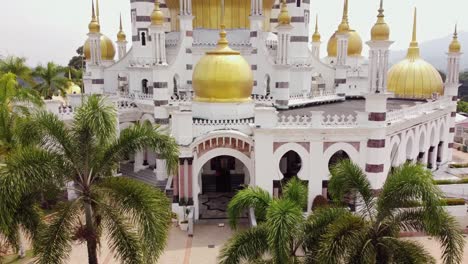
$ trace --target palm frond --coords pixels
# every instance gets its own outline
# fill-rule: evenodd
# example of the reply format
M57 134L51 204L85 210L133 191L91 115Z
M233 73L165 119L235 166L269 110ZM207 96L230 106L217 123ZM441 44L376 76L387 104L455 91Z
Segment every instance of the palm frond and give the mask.
M166 196L161 191L143 183L127 178L119 177L117 178L108 178L104 179L95 187L97 191L106 196L109 201L109 206L119 209L130 222L134 225L138 232L142 247L144 260L145 263L155 263L162 253L167 241L169 224L171 218L170 203Z
M122 263L143 263L142 245L139 240L138 235L134 230L134 228L126 220L123 215L121 215L119 210L111 207L105 204L100 204L100 213L102 213L104 227L108 232L108 241L110 249L111 249L116 257L121 260Z
M261 259L263 255L267 254L269 249L268 244L268 230L265 226L261 225L260 226L254 227L247 230L238 232L225 243L222 249L218 258L218 264L237 264L243 261L248 261L251 263L263 263Z
M370 216L373 204L373 194L371 185L362 169L356 164L351 161L346 159L339 162L332 168L331 173L332 175L328 185L330 194L336 201L341 202L349 195L362 199L365 205L366 213Z
M74 201L62 204L51 220L49 225L40 232L34 246L34 250L37 257L36 263L40 264L63 263L67 260L72 248L71 244L72 240L74 226L78 220L78 217L81 211L79 199Z
M268 242L271 252L276 263L286 263L290 262L292 248L294 238L297 237L304 220L302 213L302 208L294 202L288 199L280 199L278 200L273 200L267 210L267 219L265 224L268 229Z
M393 238L387 237L389 238L382 238L381 242L391 253L391 259L392 263L405 264L435 264L436 262L434 258L431 255L423 246L416 242L403 239L399 239Z
M246 210L253 207L258 222L264 221L266 216L266 211L272 200L270 194L266 191L258 187L249 186L242 190L238 191L228 204L227 210L230 226L235 229L237 226L238 217Z
M283 198L288 199L295 202L296 203L302 208L306 208L307 207L308 195L308 191L307 186L296 177L294 177L290 180L289 180L285 187L284 186Z

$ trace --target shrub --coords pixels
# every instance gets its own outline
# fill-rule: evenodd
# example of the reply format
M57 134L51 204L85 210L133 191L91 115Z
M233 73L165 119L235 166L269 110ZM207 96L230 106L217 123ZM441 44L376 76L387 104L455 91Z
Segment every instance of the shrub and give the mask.
M444 201L443 202L448 206L465 205L466 202L465 201L463 198L446 198L442 200Z
M460 184L464 184L468 183L468 178L461 178L463 179L455 180L445 180L447 179L439 180L434 180L434 183L437 185L443 185Z
M461 163L459 164L450 164L449 167L452 168L466 168L468 167L468 163Z
M319 208L324 207L328 205L328 200L322 195L317 195L314 199L312 205L312 211L314 211Z

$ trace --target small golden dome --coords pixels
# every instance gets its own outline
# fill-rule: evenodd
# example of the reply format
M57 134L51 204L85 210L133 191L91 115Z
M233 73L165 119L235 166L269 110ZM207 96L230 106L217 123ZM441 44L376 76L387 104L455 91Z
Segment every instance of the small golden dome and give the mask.
M101 35L100 41L101 49L101 54L102 60L114 60L115 55L116 53L114 45L110 39L104 35ZM91 58L90 45L89 40L87 40L84 45L84 54L86 59L88 60Z
M352 57L353 56L361 56L363 45L362 40L359 34L354 30L350 30L349 32L348 30L348 56ZM339 31L335 31L335 32L330 38L328 42L327 48L328 56L331 57L336 57L337 55L337 39L336 35Z
M126 40L126 35L123 31L122 22L122 18L120 14L120 25L118 35L117 33L117 38L118 42L125 42Z
M66 91L65 89L67 95L72 94L81 94L81 87L80 87L73 82L71 81L70 80L67 84L67 86Z
M192 78L193 82L193 89L195 93L195 100L201 102L210 102L227 103L244 102L250 100L253 87L253 74L250 66L246 60L240 54L240 52L232 50L229 46L226 37L226 33L224 29L224 25L221 25L220 38L216 49L208 52L202 57L195 67Z
M461 51L461 45L459 41L458 42L457 26L455 26L455 29L452 41L449 46L449 53L460 53Z
M100 25L96 17L94 6L94 2L92 5L92 17L91 21L88 26L89 32L90 33L99 33L100 31Z
M278 24L281 25L289 25L291 21L291 18L288 11L286 2L287 1L283 0L281 2L281 9L278 18Z
M443 82L440 74L432 65L425 61L420 56L419 47L416 38L416 8L415 10L414 17L413 36L406 58L392 67L388 73L388 90L395 93L396 97L417 99L430 98L432 97L434 93L443 94Z
M384 17L383 0L381 0L380 5L378 17L376 24L372 27L371 32L371 40L374 41L388 41L389 39L390 33L390 29L386 22L385 23Z
M316 15L316 21L315 30L312 36L312 42L320 42L321 40L321 36L318 30L318 15Z
M164 15L160 8L159 0L156 0L154 9L151 15L151 24L160 26L164 24Z

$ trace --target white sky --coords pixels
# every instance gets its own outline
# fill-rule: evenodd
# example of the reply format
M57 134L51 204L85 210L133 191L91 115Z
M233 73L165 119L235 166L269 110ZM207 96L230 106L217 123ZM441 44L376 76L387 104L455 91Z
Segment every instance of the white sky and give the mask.
M86 38L87 28L90 18L91 0L0 0L0 55L14 55L27 57L30 65L52 61L63 64L67 64L69 59L75 54L76 48L83 44ZM452 32L454 24L458 22L460 31L468 31L468 0L385 0L384 4L386 19L391 28L391 39L396 42L391 48L397 50L406 49L410 40L412 19L412 10L413 6L418 6L418 38L421 42L446 36ZM101 20L101 31L109 37L114 40L118 29L119 13L122 12L124 27L128 39L131 38L130 25L130 0L100 0ZM320 33L325 46L326 42L337 26L341 18L343 0L311 0L311 18L318 12L319 16ZM379 0L350 0L350 25L360 33L364 41L369 40L369 32L376 19Z

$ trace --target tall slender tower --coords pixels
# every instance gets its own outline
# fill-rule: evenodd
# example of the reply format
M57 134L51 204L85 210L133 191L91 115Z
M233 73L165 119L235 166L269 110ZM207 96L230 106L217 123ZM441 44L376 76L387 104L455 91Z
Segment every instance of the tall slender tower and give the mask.
M384 17L383 0L380 0L380 7L378 11L377 21L371 30L371 40L366 43L370 47L369 54L369 93L385 93L387 90L387 76L389 56L389 48L393 42L389 40L390 32L389 26L385 23Z
M153 12L151 15L151 22L150 31L152 38L152 44L154 63L157 65L167 65L166 54L165 38L164 23L164 15L160 8L159 0L156 0L155 3Z
M92 65L96 66L97 65L101 65L102 60L101 51L101 46L100 39L101 41L100 25L98 22L95 11L94 4L92 1L92 18L90 23L89 24L88 28L89 30L88 37L90 45L90 55L89 64Z
M278 17L278 24L277 28L278 34L278 42L277 53L276 64L283 65L288 65L290 62L290 53L291 31L293 28L291 25L291 17L289 14L286 2L286 0L281 0L281 9L280 13Z
M349 26L348 17L348 0L345 0L344 4L342 21L339 26L338 29L336 36L337 38L337 61L336 65L339 66L345 66L347 61L348 51L348 41L349 37L348 33L350 28Z
M119 60L123 58L126 55L127 51L127 44L126 35L123 30L122 23L122 17L120 14L120 22L119 31L117 35L117 42L116 42L118 50L118 56Z
M457 30L457 26L455 26L455 30L453 36L452 42L450 43L448 53L447 72L447 76L446 80L445 85L444 95L452 98L452 107L451 117L448 122L449 131L448 140L447 138L448 146L448 152L446 156L446 160L452 160L452 150L455 132L455 123L456 111L458 95L458 89L460 85L459 81L460 65L461 49L461 45L458 39ZM444 160L439 162L444 162Z
M315 30L312 36L312 54L315 58L320 59L320 54L321 40L321 36L318 30L318 15L316 15Z

